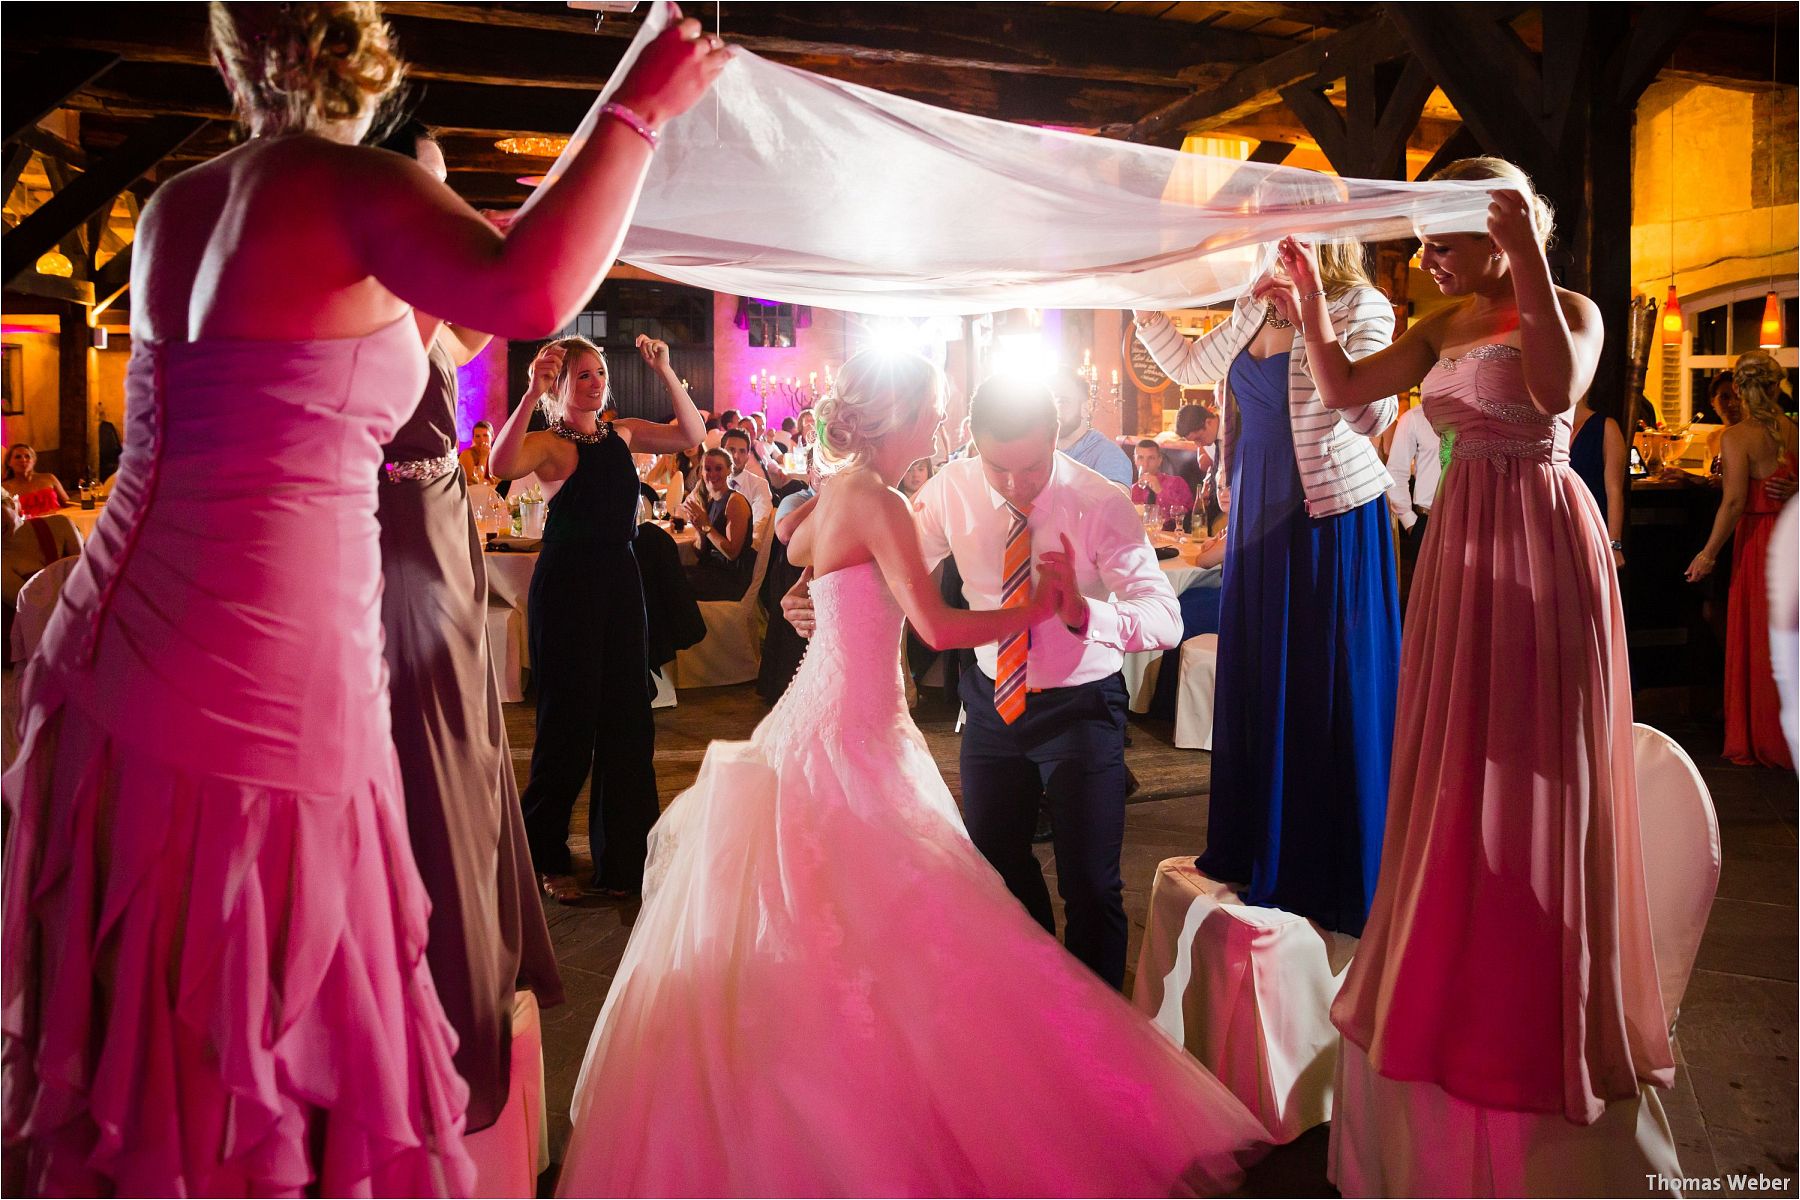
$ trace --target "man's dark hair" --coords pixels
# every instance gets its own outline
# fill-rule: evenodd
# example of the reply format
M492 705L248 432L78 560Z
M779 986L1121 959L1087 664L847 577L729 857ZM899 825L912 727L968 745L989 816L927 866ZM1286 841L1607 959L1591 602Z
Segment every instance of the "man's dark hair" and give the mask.
M434 131L416 118L409 117L399 122L386 132L376 144L381 148L400 154L408 158L417 158L418 143L437 140Z
M718 417L721 426L731 423L734 424L742 419L739 411L734 409L727 409L720 413Z
M1033 433L1042 433L1054 439L1059 429L1059 419L1054 396L1046 383L1009 376L994 376L983 382L969 401L972 436L1003 442L1015 441Z
M735 438L742 441L746 449L751 449L753 444L749 435L740 428L734 428L724 432L720 442L727 442Z
M1151 439L1146 438L1138 441L1136 447L1142 449L1149 449L1160 453L1161 449L1158 443Z
M781 431L789 433L795 432L797 428L796 420L792 417L788 417L783 419L780 426Z
M1204 428L1216 418L1217 414L1205 406L1196 404L1181 407L1178 411L1174 425L1174 431L1177 436L1185 439Z

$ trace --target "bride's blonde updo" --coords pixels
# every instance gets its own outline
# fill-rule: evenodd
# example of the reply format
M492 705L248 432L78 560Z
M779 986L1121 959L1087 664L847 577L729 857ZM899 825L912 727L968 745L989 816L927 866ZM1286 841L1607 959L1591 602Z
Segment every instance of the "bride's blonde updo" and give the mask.
M333 3L247 3L212 0L209 21L212 44L226 72L240 119L258 134L267 136L312 131L326 124L359 119L374 111L401 83L405 66L394 50L392 32L371 0L349 0Z
M836 375L834 388L817 406L818 442L823 459L830 465L843 466L866 459L894 432L912 427L942 388L942 373L936 365L919 354L866 350L851 357Z

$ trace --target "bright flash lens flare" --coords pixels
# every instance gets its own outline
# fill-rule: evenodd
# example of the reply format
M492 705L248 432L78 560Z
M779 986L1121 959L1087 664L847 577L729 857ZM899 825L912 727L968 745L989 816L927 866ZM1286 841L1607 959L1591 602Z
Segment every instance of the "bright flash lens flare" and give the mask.
M998 337L992 359L992 373L997 376L1006 376L1039 382L1048 380L1056 368L1056 357L1039 334L1003 334Z
M867 323L864 344L865 348L884 355L900 355L920 352L925 340L920 328L910 321L902 319L877 319Z

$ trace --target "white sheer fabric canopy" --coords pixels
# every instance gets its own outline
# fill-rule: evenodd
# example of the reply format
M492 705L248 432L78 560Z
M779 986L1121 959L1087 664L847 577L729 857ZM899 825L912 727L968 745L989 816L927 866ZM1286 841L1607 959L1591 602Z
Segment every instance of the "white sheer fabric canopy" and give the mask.
M1371 241L1408 237L1416 230L1484 230L1490 182L1409 183L1348 179L1012 124L938 108L769 62L739 48L706 99L665 129L622 253L623 260L681 282L733 294L874 314L913 315L981 313L1014 307L1169 309L1241 293L1259 270L1263 247L1286 235ZM607 98L648 39L667 26L670 6L658 0L596 107ZM592 111L544 185L549 187L598 119Z

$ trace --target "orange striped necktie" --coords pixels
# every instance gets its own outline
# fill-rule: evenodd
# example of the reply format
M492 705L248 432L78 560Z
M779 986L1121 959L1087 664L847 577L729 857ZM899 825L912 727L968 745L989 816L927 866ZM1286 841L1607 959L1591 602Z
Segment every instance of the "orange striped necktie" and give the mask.
M1006 637L999 646L994 698L996 711L1008 725L1014 723L1023 715L1026 704L1029 630ZM1031 576L1031 546L1027 523L1028 509L1022 510L1008 502L1006 507L1011 519L1004 552L1004 567L1001 605L1003 609L1022 607L1028 602Z

